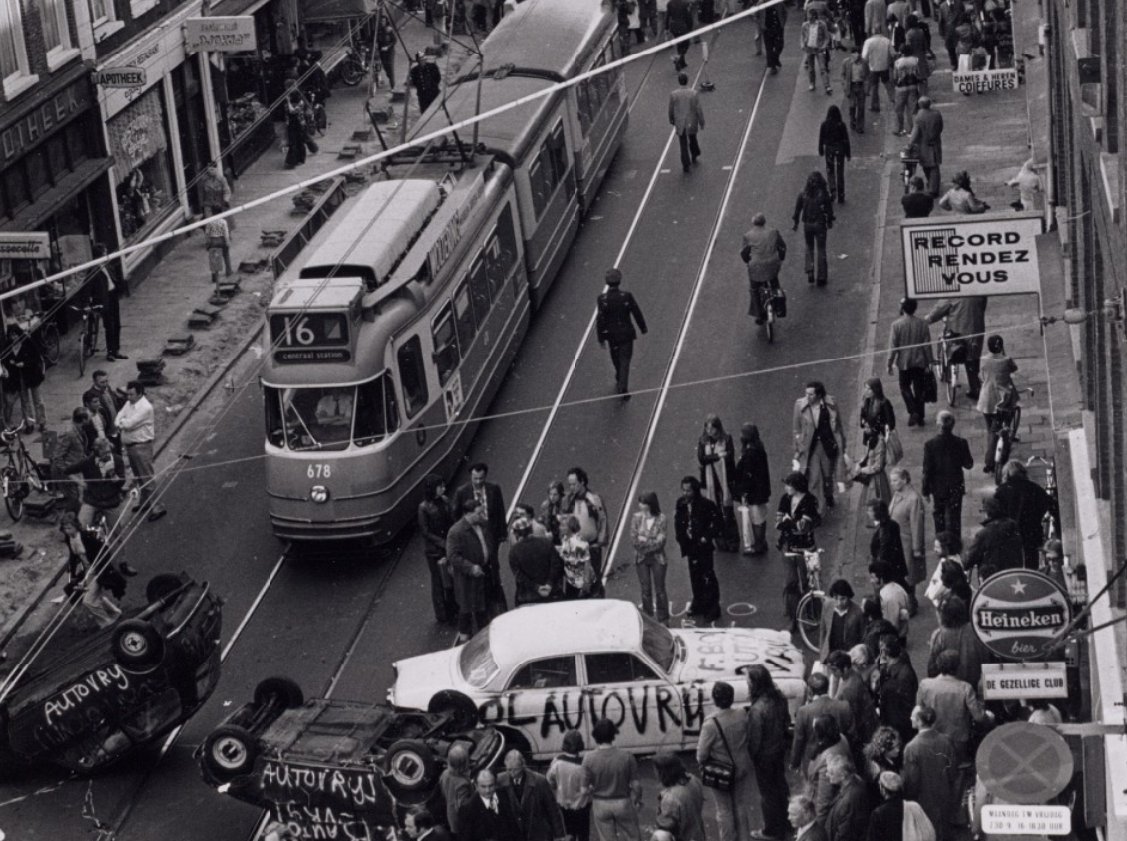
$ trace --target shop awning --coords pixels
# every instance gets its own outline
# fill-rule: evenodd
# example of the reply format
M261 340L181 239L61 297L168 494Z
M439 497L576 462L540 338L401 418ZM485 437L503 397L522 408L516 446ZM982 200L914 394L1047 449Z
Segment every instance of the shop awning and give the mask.
M376 10L376 0L301 0L302 10L302 17L305 22L343 20L364 17L373 14Z

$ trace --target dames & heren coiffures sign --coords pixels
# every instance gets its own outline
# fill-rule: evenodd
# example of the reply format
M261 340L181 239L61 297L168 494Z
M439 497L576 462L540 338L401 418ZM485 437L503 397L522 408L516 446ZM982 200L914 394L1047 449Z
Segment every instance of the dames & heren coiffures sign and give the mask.
M1025 661L1045 658L1048 654L1047 645L1068 626L1072 618L1070 601L1054 580L1043 574L1029 570L1007 570L990 577L976 593L971 605L972 625L976 634L987 648L1004 659Z

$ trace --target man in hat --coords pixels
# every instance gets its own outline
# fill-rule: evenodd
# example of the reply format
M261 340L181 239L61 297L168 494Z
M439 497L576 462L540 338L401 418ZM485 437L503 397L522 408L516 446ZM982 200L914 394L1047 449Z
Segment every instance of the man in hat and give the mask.
M441 72L436 64L422 52L417 52L412 66L409 72L409 82L416 90L419 105L420 113L425 112L429 106L439 94L442 79Z
M633 344L637 336L634 326L634 321L642 334L646 333L647 329L643 315L632 294L621 290L622 274L616 267L606 271L607 290L598 296L596 326L598 341L601 347L609 343L611 360L616 372L616 393L621 394L624 400L629 400L628 383Z

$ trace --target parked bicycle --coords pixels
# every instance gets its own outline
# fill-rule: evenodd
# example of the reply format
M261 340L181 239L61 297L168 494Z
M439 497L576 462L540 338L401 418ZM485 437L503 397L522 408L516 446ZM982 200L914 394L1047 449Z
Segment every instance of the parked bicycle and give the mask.
M370 73L371 62L366 48L350 46L340 64L339 77L344 84L351 87L356 85Z
M87 304L82 306L71 305L69 308L80 314L81 322L79 333L78 361L79 377L84 375L87 360L97 352L97 344L101 323L101 312L104 307L100 305Z
M899 152L899 158L901 165L901 176L903 184L903 190L904 194L909 194L911 180L914 175L919 164L919 158L912 155L910 150L906 149Z
M792 618L805 645L813 651L820 651L822 613L826 596L821 583L821 557L824 553L824 549L787 550L784 555L788 563L794 564L798 587L796 595L801 594L794 608Z
M16 321L32 339L48 367L58 363L60 349L60 335L57 325L42 312L30 312Z
M943 330L940 336L938 352L938 358L940 370L940 381L944 384L947 398L948 406L955 407L960 385L960 370L966 362L967 346L965 342L959 340L959 335L950 330L947 326L947 319L943 318Z
M7 456L7 462L0 470L0 487L2 491L6 508L13 521L20 521L24 512L24 502L33 490L42 493L47 492L47 482L38 465L28 451L21 436L19 428L7 428L0 432L0 455Z
M1042 517L1043 542L1061 539L1061 533L1059 500L1056 476L1055 457L1046 458L1036 454L1026 459L1026 466L1031 467L1038 463L1045 466L1045 476L1044 487L1051 501L1049 509Z
M1012 401L1009 405L1000 404L996 407L993 425L991 432L995 437L994 454L994 474L995 484L1002 484L1005 464L1008 462L1013 444L1020 442L1019 432L1022 410L1020 403L1020 394L1027 393L1032 397L1035 389L1026 388L1016 389Z

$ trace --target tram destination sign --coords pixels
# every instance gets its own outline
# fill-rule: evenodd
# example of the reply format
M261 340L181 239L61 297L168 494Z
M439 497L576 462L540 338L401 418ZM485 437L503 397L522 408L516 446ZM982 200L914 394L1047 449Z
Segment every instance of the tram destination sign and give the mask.
M1036 237L1043 233L1043 219L1037 212L986 216L955 216L905 220L900 224L907 296L916 299L931 299L1039 293L1041 288Z
M345 312L311 312L273 313L269 319L271 344L274 361L281 363L299 363L342 362L351 360L349 321Z
M1072 611L1069 599L1056 582L1048 576L1032 570L1012 569L998 573L985 581L975 595L971 605L972 627L978 637L989 650L1003 659L1021 661L1044 659L1054 642L1072 622Z

